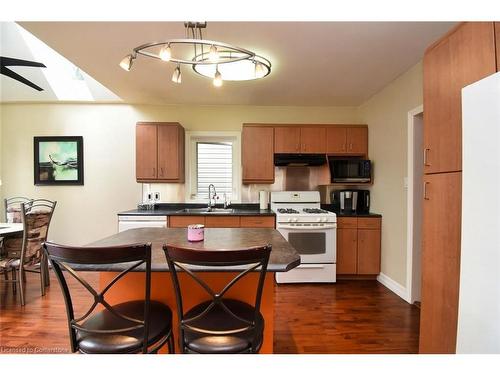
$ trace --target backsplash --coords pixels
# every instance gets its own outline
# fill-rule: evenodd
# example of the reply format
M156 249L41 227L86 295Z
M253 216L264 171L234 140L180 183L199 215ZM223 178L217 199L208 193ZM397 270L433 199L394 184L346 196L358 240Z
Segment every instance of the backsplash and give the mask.
M301 191L318 190L318 185L330 184L330 173L327 165L317 167L275 167L275 184L250 184L241 186L241 203L259 203L259 190L271 191L296 190ZM186 201L185 188L185 184L171 183L155 183L153 184L142 184L142 192L143 202L147 202L148 193L152 193L154 198L154 193L158 192L160 195L159 203L181 203Z

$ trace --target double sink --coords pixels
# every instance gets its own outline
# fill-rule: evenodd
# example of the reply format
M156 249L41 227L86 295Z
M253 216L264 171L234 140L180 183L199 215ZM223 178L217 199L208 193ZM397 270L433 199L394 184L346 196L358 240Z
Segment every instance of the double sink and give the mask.
M229 214L234 213L234 209L228 208L213 208L209 209L208 207L203 207L205 208L185 208L181 210L177 211L177 213L182 213L201 214L203 215L208 214Z

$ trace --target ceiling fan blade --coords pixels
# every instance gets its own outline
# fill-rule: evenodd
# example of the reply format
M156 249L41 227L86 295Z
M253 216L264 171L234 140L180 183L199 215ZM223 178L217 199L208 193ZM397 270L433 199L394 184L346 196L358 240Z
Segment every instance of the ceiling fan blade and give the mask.
M20 66L39 67L46 67L43 63L13 58L0 56L0 65L3 66Z
M2 65L0 65L0 74L2 74L20 82L38 91L43 91L44 89L40 87L13 71Z

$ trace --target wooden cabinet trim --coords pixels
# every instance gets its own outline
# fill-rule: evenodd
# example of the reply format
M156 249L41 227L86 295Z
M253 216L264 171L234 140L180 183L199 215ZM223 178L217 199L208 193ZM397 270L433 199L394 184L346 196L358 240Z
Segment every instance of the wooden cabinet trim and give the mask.
M205 226L208 228L239 228L240 226L240 217L238 216L205 216Z
M337 227L340 228L357 228L358 224L358 218L356 217L337 217Z
M193 216L169 216L168 222L168 226L172 228L185 228L189 225L194 224L201 224L205 225L205 216L191 215Z
M241 216L240 220L240 224L242 228L247 228L245 227L252 228L260 227L267 228L274 228L275 226L275 217L273 216Z
M381 229L381 218L377 217L372 218L362 217L358 217L358 228L363 229Z

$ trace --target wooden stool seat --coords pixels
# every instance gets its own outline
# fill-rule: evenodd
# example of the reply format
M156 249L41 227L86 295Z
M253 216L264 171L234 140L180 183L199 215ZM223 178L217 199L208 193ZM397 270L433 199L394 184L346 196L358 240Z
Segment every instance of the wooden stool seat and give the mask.
M228 312L223 309L220 305L216 305L198 322L197 326L201 329L208 331L215 331L218 335L212 335L204 333L199 333L186 330L185 335L185 342L188 349L198 353L211 354L226 353L238 353L250 351L253 346L259 351L263 340L264 320L259 311L254 329L236 333L230 333L230 331L245 329L246 324L234 317ZM237 316L250 321L254 320L255 308L247 303L237 300L223 299L222 301L227 308ZM198 315L208 308L212 301L207 301L197 305L191 309L184 315L184 319L190 319ZM227 330L228 334L223 335L220 333Z
M144 328L141 327L134 330L126 332L111 334L104 334L88 333L81 330L77 333L78 346L82 352L90 354L123 353L132 353L140 351L143 344ZM172 313L169 307L157 301L151 301L150 304L149 316L150 322L148 333L148 347L157 342L163 337L168 335L172 328L171 323L172 317ZM86 329L97 331L100 330L119 330L130 326L130 322L115 315L108 310L103 310L94 315L81 325ZM114 310L129 317L140 320L144 320L144 301L132 301L112 306Z

